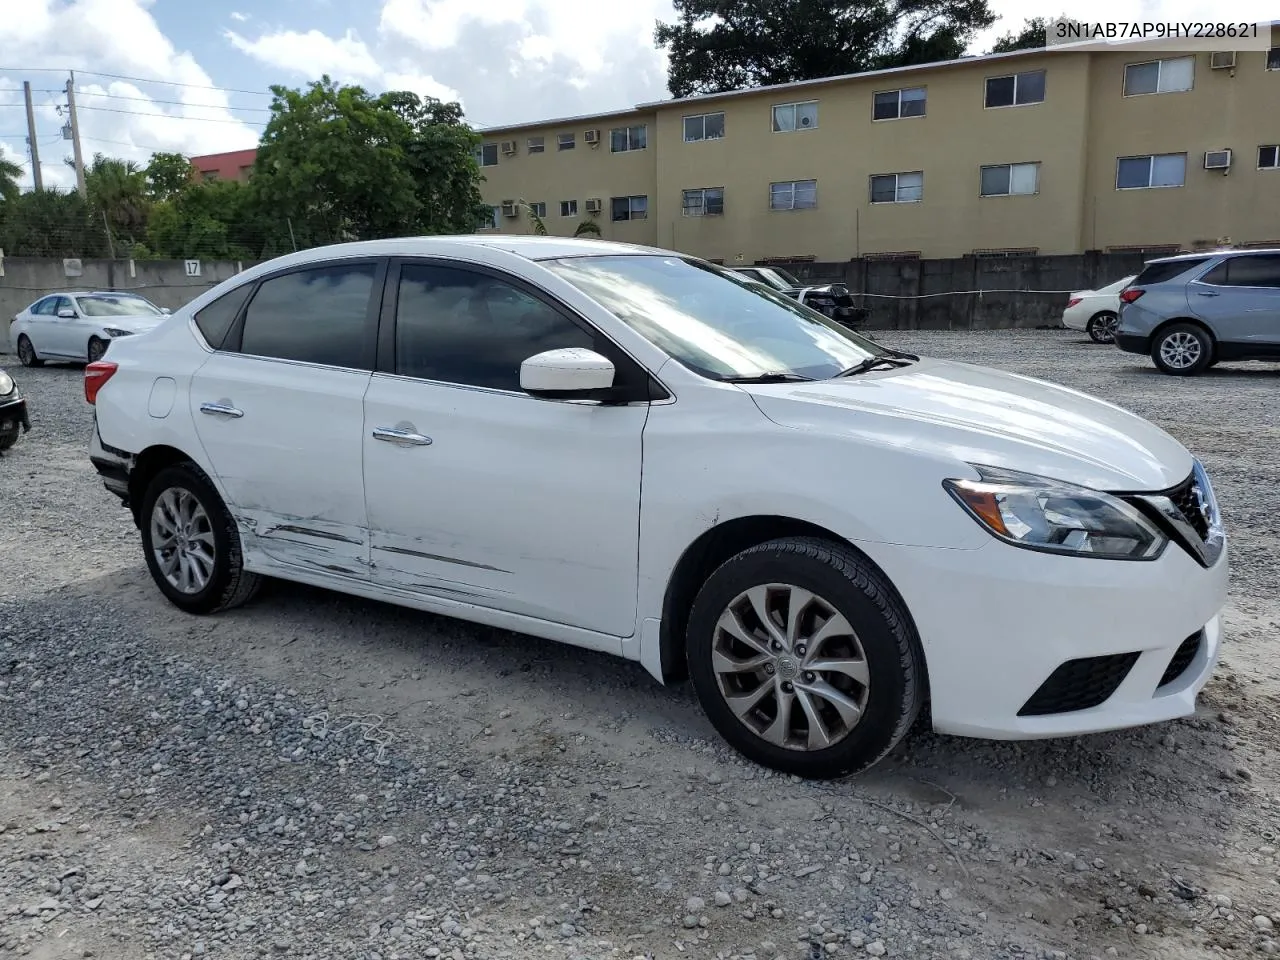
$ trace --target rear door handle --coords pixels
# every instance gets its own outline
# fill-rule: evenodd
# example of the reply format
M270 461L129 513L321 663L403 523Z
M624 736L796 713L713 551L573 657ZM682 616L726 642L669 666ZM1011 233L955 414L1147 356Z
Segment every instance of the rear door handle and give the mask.
M375 439L407 446L412 445L429 445L433 442L430 437L405 429L386 427L379 427L372 430L372 435Z
M244 416L243 411L229 404L221 403L202 403L199 408L201 412L208 415L221 416L232 418L240 418Z

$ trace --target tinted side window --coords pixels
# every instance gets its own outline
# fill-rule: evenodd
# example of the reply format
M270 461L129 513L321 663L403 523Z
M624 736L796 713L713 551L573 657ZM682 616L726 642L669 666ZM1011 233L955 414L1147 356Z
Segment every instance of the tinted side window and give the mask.
M594 336L546 304L503 281L471 270L428 264L406 264L402 267L397 295L396 348L396 373L444 382L514 391L518 391L521 362L542 351L569 347L594 348Z
M363 368L368 312L376 268L372 263L338 264L286 274L263 282L249 304L244 320L241 353L350 368Z
M213 301L196 313L194 319L197 326L208 345L215 350L219 349L253 287L253 283L246 283Z
M1236 257L1227 262L1227 284L1234 286L1267 287L1280 287L1280 255L1255 255Z
M1133 282L1133 286L1147 285L1165 282L1207 262L1211 257L1199 257L1174 261L1153 263L1145 268Z

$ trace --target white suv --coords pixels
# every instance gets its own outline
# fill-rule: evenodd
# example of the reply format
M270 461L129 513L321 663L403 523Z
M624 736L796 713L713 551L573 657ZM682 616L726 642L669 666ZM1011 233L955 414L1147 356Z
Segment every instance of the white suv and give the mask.
M712 723L735 748L762 764L809 777L834 777L867 767L892 748L926 705L935 730L991 738L1038 738L1143 724L1189 714L1218 657L1227 579L1226 542L1211 486L1198 462L1166 432L1115 406L1038 380L891 351L789 299L710 264L667 251L586 240L496 236L386 240L307 250L256 267L202 295L151 332L113 342L109 358L86 368L85 395L97 407L92 461L138 522L146 561L161 591L182 610L205 614L248 600L262 576L278 577L506 628L637 660L660 682L688 674Z

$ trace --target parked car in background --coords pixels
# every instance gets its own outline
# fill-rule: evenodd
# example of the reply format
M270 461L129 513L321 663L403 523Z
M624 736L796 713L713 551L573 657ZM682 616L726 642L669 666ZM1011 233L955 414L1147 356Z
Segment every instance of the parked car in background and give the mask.
M780 294L679 253L623 244L544 237L473 236L384 240L314 248L258 265L202 294L152 334L114 342L108 357L85 368L85 395L96 411L89 459L138 524L144 557L159 591L183 611L206 614L245 602L267 575L531 634L639 661L660 682L688 675L713 725L745 757L786 772L827 779L863 769L887 754L928 703L932 727L952 734L1005 739L1062 737L1188 716L1218 659L1228 581L1227 544L1210 481L1197 459L1165 431L1116 406L1040 380L890 350Z
M1115 329L1118 321L1120 303L1119 296L1122 289L1135 279L1133 274L1097 290L1085 290L1071 293L1063 315L1063 324L1066 328L1086 332L1094 342L1101 344L1114 344Z
M844 283L828 283L804 284L786 271L776 267L753 266L749 267L730 267L726 269L766 285L842 323L852 324L865 319L866 311L855 306L855 301Z
M23 433L30 431L30 424L26 401L11 375L0 368L0 454L12 447Z
M1222 251L1210 254L1193 254L1152 260L1120 295L1121 307L1115 341L1121 350L1149 355L1163 373L1184 376L1199 374L1218 362L1243 360L1280 361L1280 249Z
M136 294L113 291L62 292L44 296L19 313L10 325L10 337L13 348L24 367L40 366L47 360L79 362L91 362L103 356L112 340L152 329L165 319L169 311Z

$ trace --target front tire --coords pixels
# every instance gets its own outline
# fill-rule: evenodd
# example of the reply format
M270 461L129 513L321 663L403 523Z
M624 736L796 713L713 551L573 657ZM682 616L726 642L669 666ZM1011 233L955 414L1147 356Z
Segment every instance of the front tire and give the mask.
M249 601L261 585L261 576L244 570L239 534L234 521L206 475L194 463L186 462L164 468L152 479L143 498L140 515L143 548L147 565L158 587L173 604L190 613L206 614L232 608Z
M1113 344L1118 323L1118 315L1111 311L1102 311L1092 317L1087 324L1086 331L1094 342L1100 344Z
M33 345L28 337L24 334L19 336L17 343L17 352L20 363L25 367L33 368L44 366L44 361L37 356Z
M847 546L815 538L799 537L774 540L745 550L718 567L702 587L691 610L687 634L687 655L691 679L706 714L724 739L747 758L779 771L815 779L832 779L864 770L880 760L903 738L921 711L924 695L925 671L918 637L906 611L887 581L867 560Z
M1151 354L1154 364L1164 373L1177 376L1192 376L1204 372L1213 363L1213 343L1207 331L1194 323L1176 323L1162 330L1152 343Z
M96 362L102 359L107 350L109 342L101 339L95 336L90 338L87 345L87 357L89 362Z

